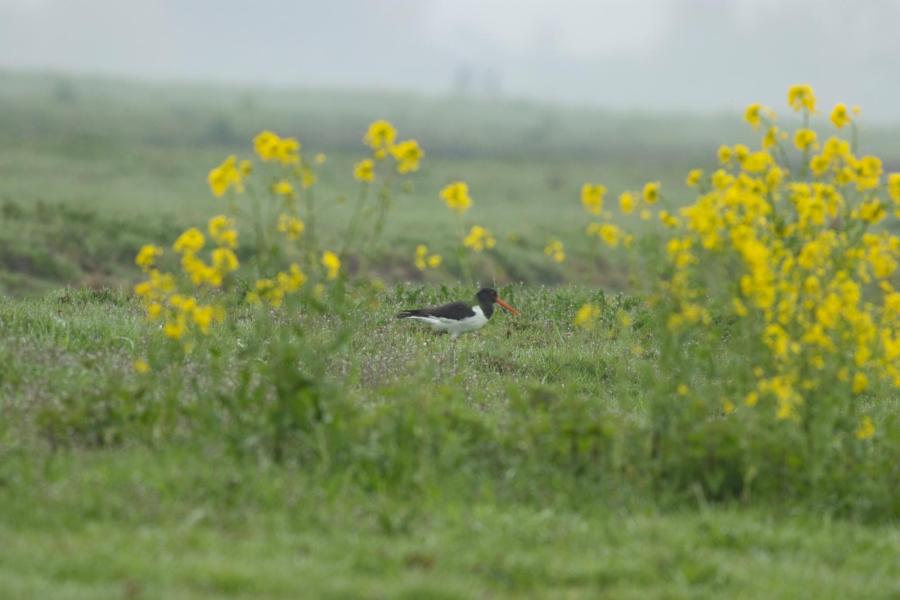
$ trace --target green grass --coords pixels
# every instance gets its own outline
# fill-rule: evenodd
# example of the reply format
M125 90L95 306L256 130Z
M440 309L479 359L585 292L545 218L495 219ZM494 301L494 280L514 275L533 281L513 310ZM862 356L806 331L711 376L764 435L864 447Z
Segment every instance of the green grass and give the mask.
M660 406L688 406L658 369L679 359L741 376L748 358L726 345L659 348L650 334L654 312L632 295L624 266L586 242L578 191L583 181L601 181L615 193L659 178L674 205L687 199L682 176L691 166L709 167L718 142L750 139L730 118L635 114L341 91L259 91L197 86L164 86L3 72L0 82L0 378L0 598L255 598L338 597L891 598L899 598L898 397L877 385L858 402L877 421L878 435L871 442L801 435L741 406L730 418L711 410L696 420L665 422ZM177 362L128 290L138 276L132 257L144 242L171 243L177 232L223 209L206 188L205 172L229 153L249 154L251 136L262 127L300 136L306 151L330 154L317 190L326 244L338 244L356 188L348 179L366 123L382 115L422 142L428 154L410 192L398 198L384 241L372 259L387 287L376 293L352 286L339 318L288 311L270 319L246 310L183 360ZM416 243L449 254L456 226L436 196L442 184L459 177L469 181L476 206L466 219L494 230L499 249L475 265L480 282L502 284L501 293L523 312L516 320L501 312L486 328L453 341L392 317L398 309L467 297L474 291L450 273L421 275L410 268ZM699 368L683 372L698 401L718 402L721 382ZM588 300L603 310L594 332L573 327L572 314ZM900 154L892 131L872 131L873 146L892 164ZM565 240L570 259L554 266L540 251L552 236ZM131 366L136 357L149 357L154 371L140 376ZM281 333L299 321L304 327L280 350ZM296 404L275 405L277 385L287 389ZM347 338L326 352L341 331Z

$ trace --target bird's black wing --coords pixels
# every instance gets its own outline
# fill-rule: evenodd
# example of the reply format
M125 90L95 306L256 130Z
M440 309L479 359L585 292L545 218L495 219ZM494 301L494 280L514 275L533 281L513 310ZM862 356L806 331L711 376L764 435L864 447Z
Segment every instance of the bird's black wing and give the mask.
M415 316L428 317L435 317L459 320L475 316L475 313L469 304L460 301L446 304L440 306L418 309L408 310L398 313L397 318L407 318Z

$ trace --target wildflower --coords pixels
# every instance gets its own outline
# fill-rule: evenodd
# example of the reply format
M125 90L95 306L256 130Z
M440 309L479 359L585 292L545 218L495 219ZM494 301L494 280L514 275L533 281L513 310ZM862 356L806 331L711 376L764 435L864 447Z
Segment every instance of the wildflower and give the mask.
M272 190L275 195L286 197L291 197L294 193L294 187L288 180L283 179L278 181L273 185Z
M150 371L150 365L146 360L142 359L136 359L133 363L133 368L136 373L141 374L145 374Z
M316 166L321 166L325 164L327 160L327 155L319 151L314 157L313 161Z
M219 274L227 274L236 271L239 267L239 262L236 255L231 249L219 247L212 251L212 266Z
M745 119L755 130L760 126L763 107L758 103L753 103L746 108L744 116Z
M287 238L291 240L297 240L304 231L305 225L301 219L283 213L278 216L277 227L278 231L286 235Z
M230 155L221 164L213 168L209 173L207 178L211 191L215 197L222 197L229 189L234 188L237 193L242 193L244 189L242 180L245 175L249 173L250 165L249 161L243 161L239 167L235 155Z
M690 187L696 187L702 179L703 175L703 169L692 169L688 174L686 180L686 184Z
M687 385L686 385L682 383L677 386L677 394L680 396L686 396L688 395L690 391Z
M389 150L397 162L397 169L398 173L404 174L417 171L421 160L424 156L424 152L418 144L416 140L407 140L397 144Z
M866 440L874 437L876 430L872 419L867 415L861 419L860 424L855 433L856 438L860 440Z
M178 237L173 245L173 249L178 253L195 253L202 249L205 243L205 236L196 228L190 228L184 232Z
M440 195L449 209L460 215L464 214L471 206L472 203L467 184L461 181L456 181L447 185L441 190Z
M176 340L180 339L183 335L185 330L185 323L181 320L177 320L173 321L170 321L165 324L163 330L165 335L170 338Z
M888 192L891 198L894 203L900 205L900 173L891 173L888 177Z
M153 245L143 245L135 259L135 264L146 272L153 267L157 258L163 255L163 248Z
M584 208L589 212L595 215L600 215L602 211L604 197L607 191L606 187L600 184L585 183L582 187L581 194L581 201Z
M424 271L428 268L437 268L442 262L442 256L435 254L429 254L429 250L427 246L423 244L419 244L416 249L414 262L416 266L420 271Z
M276 277L276 281L279 288L283 294L293 293L301 287L305 283L307 278L297 263L292 263L287 272L279 272Z
M623 214L631 214L634 210L636 202L634 195L630 192L623 192L619 197L619 203L620 209Z
M590 303L588 303L581 306L577 312L573 323L578 327L589 330L593 329L597 321L601 315L601 311L599 307Z
M788 91L788 103L791 108L798 112L804 110L811 112L815 112L816 98L812 87L807 84L798 84L790 87Z
M623 236L621 231L616 225L609 223L591 223L587 228L587 235L594 235L598 237L611 247L615 247L619 244L620 240Z
M495 246L496 241L489 231L485 228L478 225L474 225L463 241L463 245L471 249L476 252L481 252L486 249L490 249Z
M301 146L298 140L294 138L282 138L276 134L268 130L260 133L254 139L254 149L263 161L276 161L286 165L292 165L300 162L300 158L299 154Z
M778 127L773 125L769 127L767 131L762 140L762 147L767 150L772 148L777 145L779 131Z
M838 128L842 128L850 123L851 119L846 105L842 103L839 103L834 106L830 117L833 124Z
M337 254L331 251L324 251L321 261L327 272L327 277L329 280L333 280L337 278L339 274L341 266L341 261Z
M234 229L235 225L234 220L224 215L218 215L211 218L208 223L208 230L211 238L221 247L236 248L238 235L237 231Z
M560 263L564 262L566 257L562 241L558 240L551 240L549 244L545 247L544 252L547 256L551 257L553 261Z
M852 383L852 394L859 394L867 390L869 386L869 382L868 378L865 373L857 372L854 376Z
M373 181L375 177L374 168L374 162L370 159L365 159L355 164L353 176L359 181L369 183Z
M378 120L370 124L364 139L364 143L372 149L377 159L382 159L386 157L389 150L394 144L396 137L396 130L392 124L385 120Z
M759 395L756 391L752 391L745 396L744 400L745 404L749 407L753 407L757 404L759 399Z
M660 194L660 182L649 182L644 185L642 196L643 195L644 202L650 205L654 204L658 201Z
M731 161L733 153L730 147L726 145L719 146L717 153L717 157L720 163L724 165Z
M796 131L794 138L794 145L798 150L805 151L818 146L817 141L817 136L815 132L809 129L803 129L801 128Z

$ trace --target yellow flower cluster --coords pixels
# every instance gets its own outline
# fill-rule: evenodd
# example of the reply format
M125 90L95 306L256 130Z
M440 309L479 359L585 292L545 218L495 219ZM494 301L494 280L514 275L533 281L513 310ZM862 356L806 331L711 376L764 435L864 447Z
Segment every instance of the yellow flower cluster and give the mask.
M606 187L599 184L586 183L582 185L581 196L581 202L586 211L595 215L599 215L602 213L604 197L607 191Z
M391 123L385 120L377 120L370 125L363 139L364 143L373 151L373 155L376 160L383 160L389 155L395 159L397 173L406 174L417 171L424 156L424 152L417 141L413 139L397 142L397 130ZM365 174L368 167L360 171L360 166L364 163L358 163L355 176L362 181L370 181L375 178L373 173L368 180L359 176Z
M550 241L548 245L544 248L544 253L554 261L558 263L564 262L566 257L563 242L555 239Z
M865 393L873 377L884 378L900 388L900 294L892 285L900 264L900 238L887 230L871 228L888 217L887 205L880 193L884 186L881 160L874 156L854 157L847 142L833 137L824 143L821 154L810 158L811 180L788 179L788 171L765 147L755 152L741 145L721 148L718 157L728 168L712 174L712 188L679 212L680 219L660 212L660 217L674 232L665 249L674 270L663 290L677 304L668 321L673 330L711 321L706 301L714 293L704 273L713 261L740 265L734 273L732 307L737 317L758 319L760 338L771 359L767 369L758 371L756 388L744 400L750 406L771 397L778 419L791 419L816 390L844 384L849 395ZM788 101L795 110L815 111L815 96L809 86L793 86ZM815 132L804 128L794 134L795 147L806 152L817 147ZM886 185L891 201L900 206L900 176L892 175ZM862 440L874 434L870 421L860 428ZM837 126L847 125L841 110L831 116ZM689 183L700 179L689 175Z
M594 328L598 319L601 315L601 311L599 307L590 303L586 303L577 312L574 320L574 324L579 327L590 330Z
M280 272L273 278L264 278L257 280L254 290L247 293L245 300L251 304L258 304L264 301L273 308L279 308L283 303L285 296L299 290L306 281L306 277L298 264L292 263L287 271Z
M460 181L456 181L447 185L441 190L440 195L449 209L460 215L464 214L471 206L472 202L467 183Z
M375 177L375 167L373 159L365 159L355 164L353 174L354 178L361 182L370 183L374 181Z
M621 243L626 247L630 246L633 240L633 236L624 232L617 225L610 223L590 223L586 229L587 235L597 237L610 247L616 247Z
M331 251L325 251L322 256L321 263L325 267L327 279L332 280L336 279L339 275L341 266L341 261L338 255Z
M305 223L300 219L288 214L283 213L279 215L277 223L277 228L279 232L284 234L289 240L297 240L301 236L305 229Z
M267 130L258 134L253 141L255 151L262 161L271 162L278 162L286 166L299 164L301 144L296 138L283 138L273 132Z
M487 229L479 225L475 225L470 230L462 242L464 246L471 249L476 252L481 252L487 249L492 249L496 244L496 240Z
M232 188L238 193L244 193L244 188L243 179L252 172L252 166L250 162L246 160L238 161L235 155L230 155L222 163L211 170L208 175L208 183L212 192L215 197L222 197Z
M416 247L414 260L417 270L424 271L428 268L436 268L440 266L442 262L442 258L439 254L429 253L428 246L421 244Z

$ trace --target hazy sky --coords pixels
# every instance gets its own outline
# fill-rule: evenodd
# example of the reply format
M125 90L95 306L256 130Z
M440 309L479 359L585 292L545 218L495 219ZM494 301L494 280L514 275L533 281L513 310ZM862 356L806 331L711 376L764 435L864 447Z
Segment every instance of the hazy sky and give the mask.
M306 86L371 87L537 99L622 108L730 109L758 99L782 106L785 86L802 80L813 84L826 103L839 99L861 104L870 114L900 120L900 0L284 0L0 0L0 66L81 71L158 79L195 79Z

